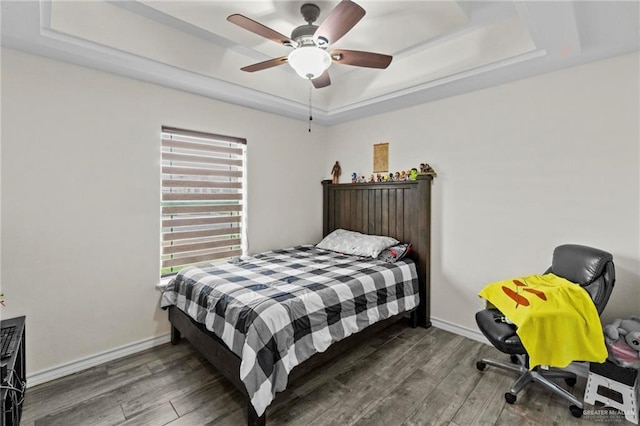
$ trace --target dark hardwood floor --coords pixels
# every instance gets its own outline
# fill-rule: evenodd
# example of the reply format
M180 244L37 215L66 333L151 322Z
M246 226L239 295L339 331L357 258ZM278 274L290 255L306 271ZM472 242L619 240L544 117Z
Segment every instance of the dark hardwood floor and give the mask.
M321 425L554 425L625 423L624 418L612 416L604 419L587 415L580 419L573 418L568 409L568 403L537 385L532 385L520 394L515 405L506 405L503 395L515 379L513 374L490 368L484 372L476 371L475 360L480 356L509 359L492 347L437 329L410 329L403 323L390 326L368 344L353 349L338 360L292 384L268 411L268 424ZM66 425L81 425L246 425L244 397L222 377L183 339L178 346L168 344L29 389L26 394L22 426ZM580 378L572 391L582 399L585 380Z

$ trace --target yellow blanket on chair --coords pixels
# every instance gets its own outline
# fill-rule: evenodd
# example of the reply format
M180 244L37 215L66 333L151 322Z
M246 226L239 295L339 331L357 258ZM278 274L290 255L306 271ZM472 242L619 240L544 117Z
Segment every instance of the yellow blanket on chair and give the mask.
M586 290L567 280L552 274L530 276L491 283L478 294L500 310L512 323L517 325L517 333L530 358L530 368L540 365L545 365L562 368L574 361L604 362L607 354L602 327L595 305Z

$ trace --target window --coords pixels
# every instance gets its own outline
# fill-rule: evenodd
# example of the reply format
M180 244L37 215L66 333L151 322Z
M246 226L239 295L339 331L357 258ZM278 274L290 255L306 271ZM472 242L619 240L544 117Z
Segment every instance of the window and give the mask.
M243 176L246 140L239 138L162 127L162 187L161 210L162 220L161 275L173 274L185 266L232 258L243 254L244 205Z

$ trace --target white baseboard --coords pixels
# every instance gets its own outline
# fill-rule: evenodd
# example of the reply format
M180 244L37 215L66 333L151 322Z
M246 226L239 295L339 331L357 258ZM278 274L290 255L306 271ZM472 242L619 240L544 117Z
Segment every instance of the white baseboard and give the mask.
M170 342L170 334L165 334L129 344L100 353L66 363L58 366L35 372L27 376L27 381L28 387L32 387L47 382L82 371L92 367L146 350L156 346ZM479 331L468 328L443 320L431 317L431 322L434 327L463 336L482 343L491 344Z
M434 327L456 334L460 335L485 344L490 345L489 341L480 331L461 326L447 321L431 317L431 322Z
M170 342L170 334L165 334L125 345L83 358L33 373L27 375L27 386L31 387L88 369L92 367L130 355L149 349L156 346Z

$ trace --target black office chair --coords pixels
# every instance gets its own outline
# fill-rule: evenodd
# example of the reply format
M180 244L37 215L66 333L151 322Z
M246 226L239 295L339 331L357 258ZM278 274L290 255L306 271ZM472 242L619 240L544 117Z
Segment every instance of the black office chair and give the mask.
M503 314L495 308L489 308L476 313L476 321L479 328L492 345L502 352L511 356L511 363L488 359L480 359L476 364L477 368L482 371L489 365L517 372L520 376L505 395L506 403L514 404L518 394L529 382L537 382L555 393L571 402L570 411L576 417L582 417L584 407L582 402L550 379L563 378L570 387L576 384L576 375L564 369L551 368L547 370L536 367L529 371L528 355L517 334L515 325L502 322ZM602 250L578 245L561 245L554 250L551 267L544 273L553 273L585 288L593 300L599 314L601 314L611 294L615 281L615 272L612 255Z

